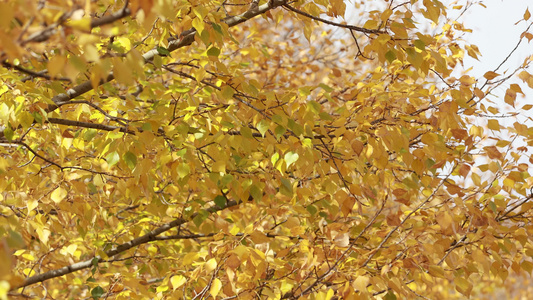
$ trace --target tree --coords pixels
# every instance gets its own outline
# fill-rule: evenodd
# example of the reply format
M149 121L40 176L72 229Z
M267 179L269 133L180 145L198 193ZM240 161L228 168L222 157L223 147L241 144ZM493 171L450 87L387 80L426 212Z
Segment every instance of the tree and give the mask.
M459 72L465 54L477 58L480 51L462 38L469 29L447 16L450 11L465 12L473 3L449 8L436 0L367 4L320 0L218 1L11 1L0 3L1 146L0 165L0 297L142 299L327 299L410 298L449 299L494 292L519 280L528 280L533 269L530 152L533 128L514 119L533 107L516 100L524 86L533 87L528 58L515 71L492 70L479 79ZM506 87L504 108L492 92L502 85ZM529 42L533 35L526 30L518 40ZM522 83L507 82L517 74ZM530 13L526 11L522 22L530 22Z

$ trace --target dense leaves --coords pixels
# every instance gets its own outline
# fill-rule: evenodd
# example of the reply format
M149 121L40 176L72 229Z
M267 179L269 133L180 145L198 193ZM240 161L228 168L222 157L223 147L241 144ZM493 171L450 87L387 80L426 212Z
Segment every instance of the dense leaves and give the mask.
M495 69L476 79L461 70L464 55L480 58L479 50L462 39L470 30L448 14L461 15L472 3L448 7L438 1L380 1L352 4L347 1L205 1L78 1L64 2L12 0L0 4L0 98L0 297L56 298L175 299L354 299L459 298L482 294L507 293L513 285L528 280L533 268L531 158L527 146L531 144L533 129L519 119L533 106L521 103L522 88L533 88L529 59L513 71ZM502 100L492 95L496 88L506 86ZM516 41L528 42L533 35L526 31ZM515 73L521 82L508 83ZM530 22L528 10L521 22Z

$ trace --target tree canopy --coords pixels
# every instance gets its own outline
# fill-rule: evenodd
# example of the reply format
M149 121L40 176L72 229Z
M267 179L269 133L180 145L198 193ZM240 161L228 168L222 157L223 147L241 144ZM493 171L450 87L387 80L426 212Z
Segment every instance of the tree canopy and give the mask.
M464 56L482 59L477 47L468 43L469 29L462 24L465 13L481 4L462 0L452 5L436 0L385 1L301 0L162 0L34 1L12 0L0 2L0 298L87 299L449 299L504 293L510 297L529 291L511 289L528 281L533 269L531 150L533 133L528 112L533 106L522 102L523 89L533 88L529 57L515 68L497 67L478 79L462 69ZM528 43L533 37L527 30L515 39L517 43ZM521 21L531 27L530 12L525 10ZM500 99L495 92L504 88L505 92Z

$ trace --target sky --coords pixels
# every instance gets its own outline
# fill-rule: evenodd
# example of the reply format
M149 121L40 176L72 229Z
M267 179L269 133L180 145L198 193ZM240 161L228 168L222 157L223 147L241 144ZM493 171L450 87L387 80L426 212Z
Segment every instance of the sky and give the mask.
M526 29L527 25L525 22L516 23L523 18L524 13L529 3L530 11L533 11L533 1L529 0L485 0L483 2L487 8L477 5L471 8L462 18L466 27L475 31L467 37L468 41L478 46L483 56L478 61L468 57L465 60L465 66L473 66L472 74L481 76L487 71L492 70L500 64L515 46L519 39L521 33ZM513 69L521 64L524 58L533 54L533 40L529 44L525 39L515 53L504 66L502 70L509 69Z
M477 45L482 55L478 60L466 56L464 62L465 69L472 67L469 74L481 79L485 72L493 70L503 61L517 44L521 35L526 29L528 24L522 20L527 8L533 14L533 1L529 0L484 0L485 8L479 5L475 5L462 17L465 27L472 29L473 32L464 38L472 44ZM502 71L511 72L521 65L526 57L533 55L533 39L530 43L525 38L513 55L508 60L498 71L501 75ZM533 90L529 89L527 85L519 79L515 77L493 92L501 106L507 106L503 100L506 90L512 82L520 85L526 96L517 96L517 109L526 104L533 104ZM533 126L533 110L530 111L522 111L518 119L522 123ZM510 126L515 120L508 120ZM505 124L505 118L499 122ZM528 20L533 22L533 16ZM456 2L464 2L464 0L459 0ZM442 2L453 2L448 0Z
M520 36L526 29L528 24L522 20L527 8L533 14L533 0L482 0L486 7L476 5L460 18L465 27L474 31L463 38L470 43L477 45L482 55L478 60L466 56L464 60L465 69L472 68L468 74L480 79L488 71L494 70L505 59L520 40ZM518 83L526 96L518 96L516 108L520 108L526 104L533 104L533 90L528 88L527 84L516 77L494 91L490 100L495 101L499 107L506 107L508 111L515 111L503 101L506 89L513 83ZM521 65L526 57L533 55L533 39L530 43L525 38L514 53L498 71L501 75L503 71L511 72ZM533 110L529 111L521 111L517 119L511 118L498 119L501 125L510 126L516 121L533 127ZM440 0L444 3L458 2L463 4L466 0ZM525 145L520 140L515 146ZM528 21L533 22L533 16ZM533 73L532 68L528 72ZM533 28L529 31L533 33ZM525 157L523 162L527 162Z
M520 35L524 32L528 24L522 20L525 12L528 7L532 15L528 22L533 22L533 0L440 0L448 9L448 17L453 20L459 15L459 10L452 10L452 6L464 5L468 2L482 2L486 7L476 4L469 8L466 13L462 15L458 21L474 31L462 37L467 43L477 45L482 55L477 61L465 54L464 63L464 70L470 69L468 74L481 80L479 86L485 82L483 76L488 71L494 71L498 66L510 53L520 39ZM516 77L494 90L492 100L496 100L505 111L510 111L510 107L505 104L503 100L506 90L512 83L519 83L526 97L517 96L517 108L521 108L525 104L533 104L533 92L526 84ZM501 75L505 70L509 74L522 64L526 57L533 55L533 39L530 43L525 38L518 49L498 71ZM355 15L355 18L346 18L348 23L361 26L364 24L364 18L360 18L354 11L354 3L363 3L358 11L372 10L380 6L389 5L390 1L378 0L344 0L347 4L347 11L346 16ZM529 126L533 126L533 109L520 116L520 122L527 122ZM392 0L396 5L406 1L404 0ZM458 70L454 77L460 77L462 70ZM529 72L533 74L533 67ZM533 33L533 27L529 32Z

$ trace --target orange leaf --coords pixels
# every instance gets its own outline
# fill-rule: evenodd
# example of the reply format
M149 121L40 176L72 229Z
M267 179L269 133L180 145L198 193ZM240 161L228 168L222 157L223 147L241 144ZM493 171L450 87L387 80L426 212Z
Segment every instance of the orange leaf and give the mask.
M484 149L489 158L494 159L502 159L503 157L502 153L498 150L496 146L486 146L488 147L484 147Z
M489 71L485 73L484 76L487 80L491 80L494 79L494 78L499 76L500 74L497 73L492 71Z

